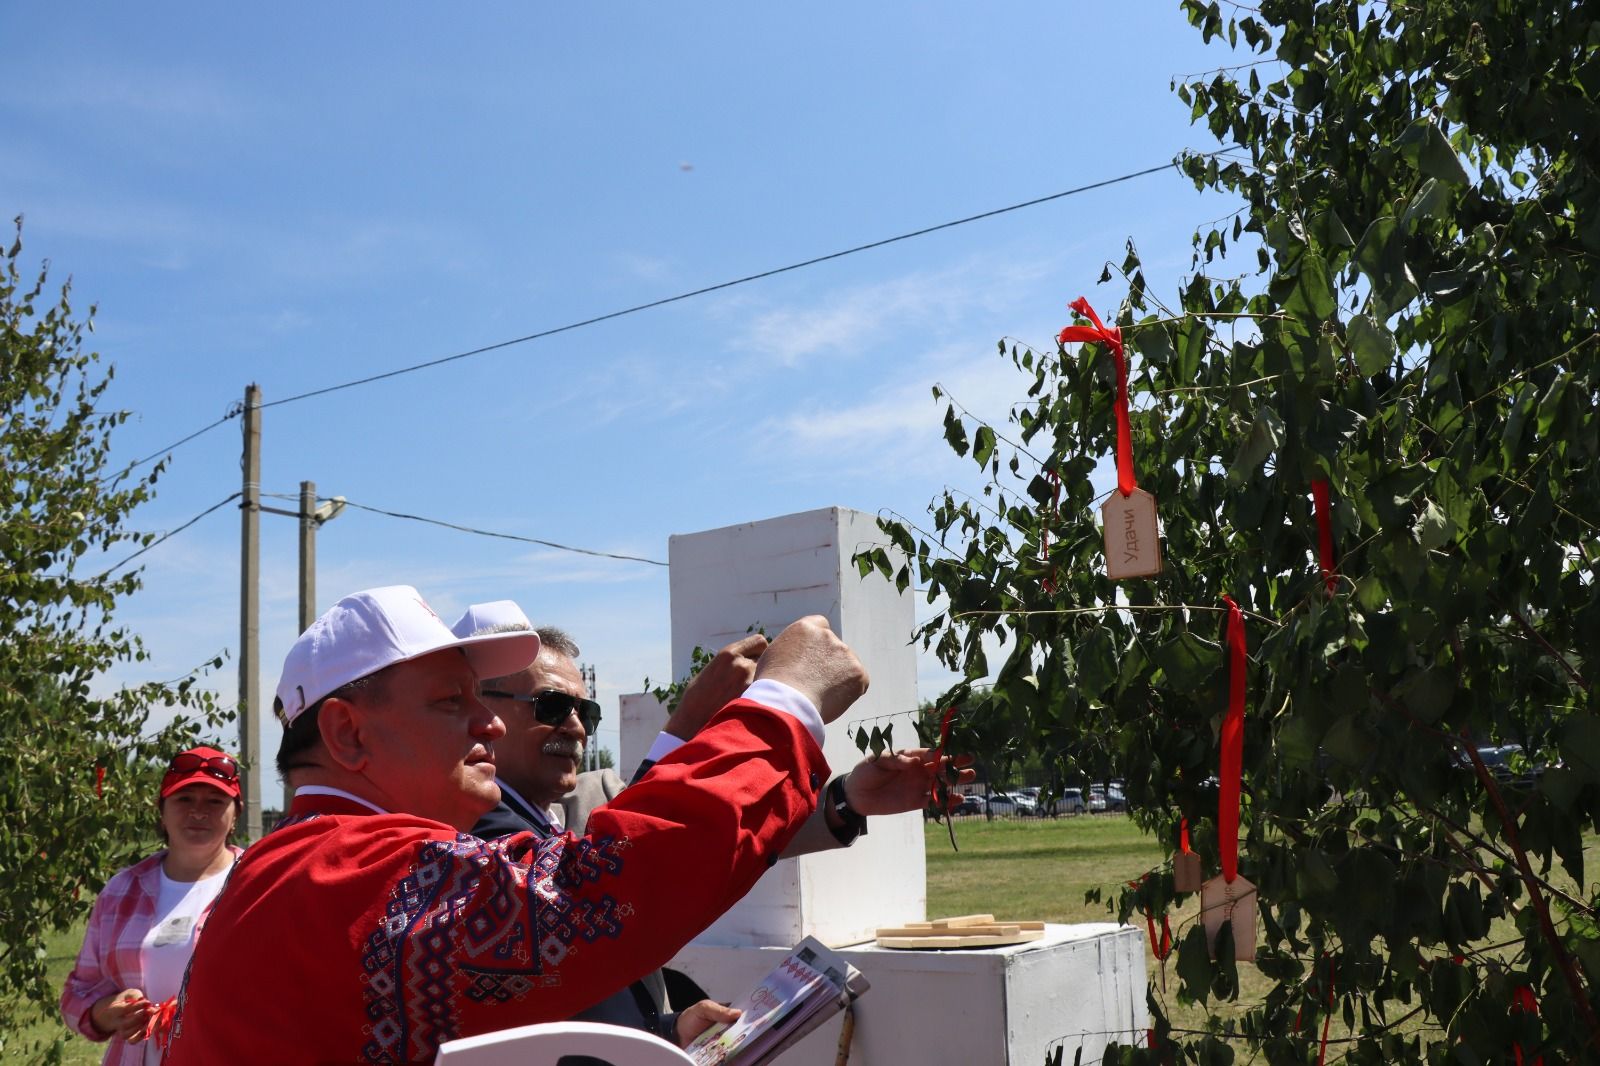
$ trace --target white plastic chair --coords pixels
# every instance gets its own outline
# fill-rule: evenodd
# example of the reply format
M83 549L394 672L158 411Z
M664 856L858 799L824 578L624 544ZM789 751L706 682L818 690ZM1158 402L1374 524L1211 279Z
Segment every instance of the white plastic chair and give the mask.
M568 1021L529 1025L446 1042L438 1050L434 1066L554 1066L562 1056L579 1055L602 1060L614 1066L693 1066L694 1060L672 1044L644 1031L591 1022Z

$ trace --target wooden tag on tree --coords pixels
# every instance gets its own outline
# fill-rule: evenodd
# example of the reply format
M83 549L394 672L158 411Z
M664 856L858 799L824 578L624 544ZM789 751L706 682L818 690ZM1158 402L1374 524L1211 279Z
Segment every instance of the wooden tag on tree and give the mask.
M1125 497L1120 490L1114 490L1101 508L1105 546L1107 576L1113 580L1150 576L1161 573L1162 567L1159 540L1159 531L1155 498L1144 490L1136 487Z
M1173 858L1173 872L1174 892L1193 893L1201 890L1203 881L1201 860L1197 852L1190 851L1178 851Z
M1220 875L1205 882L1202 887L1201 912L1208 948L1212 958L1217 956L1219 934L1223 924L1231 921L1234 961L1253 961L1256 953L1256 889L1252 882L1242 876L1236 876L1231 883Z

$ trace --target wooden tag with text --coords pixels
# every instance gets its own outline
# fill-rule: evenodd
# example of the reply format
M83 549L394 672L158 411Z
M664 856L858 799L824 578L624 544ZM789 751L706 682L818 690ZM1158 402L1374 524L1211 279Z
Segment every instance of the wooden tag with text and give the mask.
M1201 890L1203 881L1201 860L1198 853L1180 851L1173 856L1173 876L1174 890L1178 892L1191 893Z
M1155 497L1142 489L1136 488L1126 498L1116 489L1101 507L1105 546L1107 576L1113 580L1150 576L1161 573L1162 567Z
M1208 948L1212 957L1216 957L1219 932L1223 924L1231 920L1231 927L1235 962L1254 961L1256 950L1256 889L1252 882L1238 875L1230 884L1220 875L1205 882L1202 888L1201 907Z

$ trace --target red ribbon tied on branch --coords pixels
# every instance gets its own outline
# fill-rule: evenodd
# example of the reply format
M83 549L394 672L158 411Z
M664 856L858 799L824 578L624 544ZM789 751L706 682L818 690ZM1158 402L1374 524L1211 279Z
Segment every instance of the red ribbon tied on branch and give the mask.
M1329 484L1327 480L1319 478L1313 480L1311 485L1318 533L1319 551L1319 565L1324 581L1327 595L1331 597L1335 592L1337 583L1330 514Z
M1537 1000L1531 988L1527 986L1519 986L1512 994L1512 1013L1526 1013L1537 1016L1539 1012ZM1524 1066L1524 1053L1520 1042L1513 1044L1513 1054L1515 1066ZM1527 1066L1543 1066L1543 1055L1535 1055Z
M1229 659L1229 706L1222 725L1219 773L1218 841L1222 872L1225 882L1232 883L1237 875L1238 830L1240 815L1243 727L1246 690L1246 643L1242 612L1231 596L1223 595L1222 600L1227 604L1226 637Z
M1105 344L1113 357L1117 380L1117 393L1114 407L1117 427L1117 454L1118 488L1124 498L1131 496L1137 485L1133 468L1127 385L1127 369L1120 327L1106 327L1084 296L1080 296L1068 306L1091 321L1091 325L1077 325L1065 327L1058 335L1058 345L1073 342L1099 342Z
M97 764L96 769L95 789L97 798L103 798L103 785L106 774L106 768Z

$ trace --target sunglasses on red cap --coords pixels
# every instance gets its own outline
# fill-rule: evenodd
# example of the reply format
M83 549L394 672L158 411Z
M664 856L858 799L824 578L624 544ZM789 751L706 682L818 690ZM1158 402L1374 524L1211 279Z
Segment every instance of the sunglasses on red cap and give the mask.
M194 752L185 751L175 756L169 765L169 773L191 773L199 771L231 785L238 783L238 768L235 760L227 755L204 756Z

